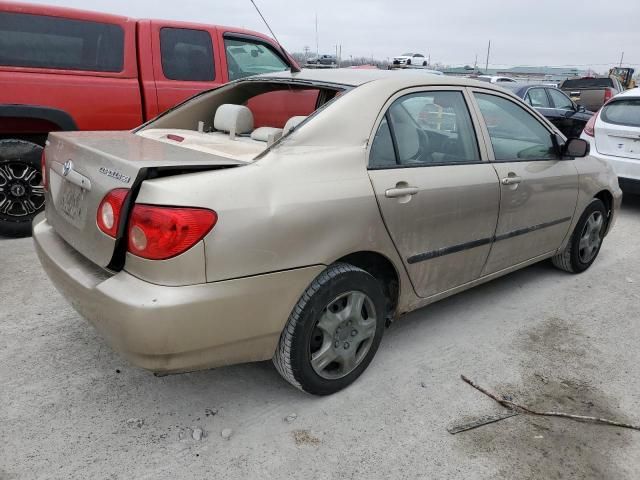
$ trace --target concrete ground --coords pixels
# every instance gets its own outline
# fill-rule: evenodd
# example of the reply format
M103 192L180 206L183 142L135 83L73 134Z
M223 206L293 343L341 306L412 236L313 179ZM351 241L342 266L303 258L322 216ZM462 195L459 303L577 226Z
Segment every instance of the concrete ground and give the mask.
M366 373L351 387L331 397L317 398L300 393L282 380L269 362L159 378L129 365L109 347L51 286L37 262L30 239L0 241L0 479L72 479L282 478L611 479L638 479L640 470L640 431L563 420L518 416L456 435L447 433L448 425L501 411L500 406L460 380L460 373L495 391L532 406L640 423L640 198L627 200L616 226L590 271L576 276L557 271L544 262L406 316L387 330L378 354ZM233 430L229 439L220 436L225 429Z

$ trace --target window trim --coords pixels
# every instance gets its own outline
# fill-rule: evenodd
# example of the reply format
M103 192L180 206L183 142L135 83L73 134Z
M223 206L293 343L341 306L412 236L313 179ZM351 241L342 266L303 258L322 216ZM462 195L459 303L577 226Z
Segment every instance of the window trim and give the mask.
M213 42L213 37L210 31L206 30L207 29L182 27L176 26L164 25L159 28L158 33L158 45L160 56L159 62L160 70L163 76L167 81L176 82L203 83L209 84L216 81L216 59L215 46ZM164 67L162 45L162 30L185 30L203 32L207 34L211 43L212 78L208 80L191 80L170 78L166 73Z
M519 98L515 102L513 97L507 94L506 95L494 90L475 87L468 87L474 108L479 116L479 121L482 132L491 163L514 163L527 162L550 161L561 161L570 160L570 158L563 158L559 156L555 159L545 158L509 159L511 160L496 160L490 135L479 106L475 97L475 93L490 95L502 98L513 103L532 115L548 132L550 137L555 134L559 139L567 139L553 126L554 125L538 111Z
M483 133L481 129L481 124L469 93L466 87L462 86L439 85L437 86L426 86L422 87L418 86L405 88L396 92L391 96L387 100L383 105L374 124L371 132L367 141L366 158L366 166L367 170L388 170L402 168L424 168L448 166L460 166L481 164L485 164L489 162L489 153ZM430 92L460 92L467 109L475 137L479 158L478 160L457 162L442 162L423 164L398 164L399 156L396 141L395 134L392 123L388 117L389 107L397 100L405 96L417 93L428 93ZM396 160L396 164L387 166L371 166L370 158L373 141L381 123L385 117L388 123L393 143Z

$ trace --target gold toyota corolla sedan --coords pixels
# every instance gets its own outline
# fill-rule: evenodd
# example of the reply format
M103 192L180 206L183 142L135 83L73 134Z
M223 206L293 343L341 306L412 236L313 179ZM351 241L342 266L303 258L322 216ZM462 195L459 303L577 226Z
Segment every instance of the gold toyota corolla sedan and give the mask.
M402 314L546 258L565 271L579 273L590 267L615 219L622 198L615 174L606 163L590 156L585 140L565 138L551 123L513 95L491 84L436 75L410 75L403 72L337 69L250 77L196 96L132 132L51 133L45 152L46 211L34 220L33 235L40 261L53 282L74 307L135 365L163 374L269 359L287 381L310 394L331 394L351 384L367 367L378 349L386 324Z

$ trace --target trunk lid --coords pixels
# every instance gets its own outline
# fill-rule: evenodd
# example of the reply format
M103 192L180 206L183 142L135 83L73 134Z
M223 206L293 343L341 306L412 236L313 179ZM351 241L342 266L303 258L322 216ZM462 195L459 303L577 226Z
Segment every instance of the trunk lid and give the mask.
M615 100L605 105L600 113L599 121L596 125L595 136L596 148L598 152L603 154L640 160L640 98Z
M98 228L96 219L99 204L108 192L117 188L125 188L130 190L125 206L131 205L142 181L147 178L193 171L236 167L247 163L241 161L192 150L140 136L130 132L66 132L50 134L45 152L46 164L49 187L46 196L46 216L48 221L62 238L81 254L101 267L109 267L122 239L127 214L123 212L118 238L114 239L104 233ZM167 198L167 204L171 205L171 200Z

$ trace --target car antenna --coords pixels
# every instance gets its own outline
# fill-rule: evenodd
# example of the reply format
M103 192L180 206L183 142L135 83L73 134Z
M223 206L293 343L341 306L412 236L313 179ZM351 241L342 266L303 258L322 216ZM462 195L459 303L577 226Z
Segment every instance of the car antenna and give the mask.
M291 63L290 57L282 45L279 41L260 10L257 6L254 0L250 0L270 32L280 49L286 59L289 59L290 63L290 70L293 74L301 71L300 68L295 65L295 63Z

